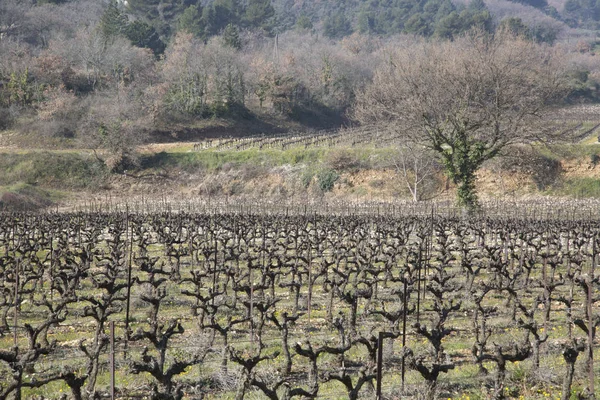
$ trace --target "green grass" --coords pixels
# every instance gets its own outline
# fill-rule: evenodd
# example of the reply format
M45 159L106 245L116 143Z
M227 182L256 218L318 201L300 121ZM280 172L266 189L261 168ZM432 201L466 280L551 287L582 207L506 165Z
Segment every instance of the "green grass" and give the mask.
M600 198L600 179L588 177L580 177L576 178L569 178L564 180L559 184L549 190L549 194L553 195L568 196L576 198Z
M141 167L145 169L156 168L170 168L177 167L189 171L201 169L211 171L215 171L227 166L239 167L246 165L273 167L284 165L292 165L326 163L330 155L340 151L340 148L314 148L295 147L285 150L270 149L260 150L256 148L238 151L234 150L221 151L209 150L194 152L187 151L183 152L173 149L154 154L141 155ZM382 148L382 149L364 147L343 150L354 160L365 166L374 166L380 163L396 151L392 148Z
M20 183L63 189L71 189L94 188L102 184L108 175L108 171L102 162L93 157L77 153L65 152L46 152L12 153L0 153L0 169L3 173L0 177L0 185L8 186Z
M540 155L553 159L560 160L562 159L571 160L583 158L588 158L596 154L600 154L600 148L593 144L580 143L576 144L554 144L547 146L543 145L535 146Z
M64 194L58 191L45 189L21 182L0 188L0 209L11 210L23 210L23 211L39 209L53 205L57 201L63 198Z

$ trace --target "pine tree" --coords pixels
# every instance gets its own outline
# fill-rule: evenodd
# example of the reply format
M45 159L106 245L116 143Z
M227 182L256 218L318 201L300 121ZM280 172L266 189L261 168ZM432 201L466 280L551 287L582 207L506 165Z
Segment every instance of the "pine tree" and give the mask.
M179 18L178 25L178 30L185 31L194 35L198 37L203 37L205 33L204 15L203 11L200 7L195 5L191 5L183 12Z
M358 15L357 21L358 31L363 34L368 34L374 32L374 22L372 17L368 11L362 10Z
M116 1L113 0L109 3L100 20L100 29L105 39L110 40L122 34L124 34L128 24L128 16L122 13Z
M134 21L126 27L125 34L134 46L151 49L155 55L159 55L163 53L166 47L165 43L160 38L156 30L150 25L142 21Z
M272 27L272 19L275 13L273 6L271 4L271 0L249 0L244 16L244 20L249 27L256 27L266 29L264 30L270 31Z
M296 21L296 27L301 30L309 30L313 29L313 25L312 22L308 16L303 12L302 12Z
M328 16L324 22L323 27L324 33L327 37L332 38L340 38L352 34L352 28L350 22L342 11L338 11L337 13Z
M238 50L242 48L242 43L240 37L238 28L234 25L230 23L226 27L223 33L222 38L225 45L233 48Z

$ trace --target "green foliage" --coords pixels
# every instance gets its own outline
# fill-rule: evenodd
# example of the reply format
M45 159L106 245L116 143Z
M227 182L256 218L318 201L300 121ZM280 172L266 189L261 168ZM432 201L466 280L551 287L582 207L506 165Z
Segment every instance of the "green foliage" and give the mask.
M220 34L225 29L228 24L239 25L241 12L243 8L237 0L216 0L211 4L203 8L200 24L204 29L203 38L206 39L209 37Z
M160 38L157 31L150 25L142 21L134 21L125 27L125 35L131 42L134 46L151 49L155 55L163 54L166 47L165 43Z
M530 28L530 38L538 43L547 43L553 45L556 40L559 32L558 28L547 25L537 25Z
M22 182L32 185L62 189L96 188L103 183L107 176L108 172L104 164L95 158L82 156L78 154L41 152L32 152L27 154L0 153L0 167L4 173L0 176L0 185L7 186Z
M440 154L445 173L457 186L457 196L459 204L470 212L478 207L478 199L475 186L476 177L475 173L484 162L494 156L495 152L490 153L486 151L486 143L469 138L465 132L458 132L453 148L442 148L436 149Z
M407 21L405 27L405 32L421 36L431 36L431 29L430 25L423 15L418 13L411 16Z
M370 13L364 10L359 12L357 19L357 28L360 34L370 34L375 32L375 25L374 20Z
M275 13L273 6L271 4L271 0L249 0L244 15L243 20L248 26L261 28L269 32L273 29L273 23L272 19Z
M547 0L511 0L511 1L534 7L543 9L544 8L548 6L548 4Z
M580 27L590 29L598 29L600 26L599 22L600 20L600 2L593 0L567 0L564 5L563 18L571 27Z
M569 196L576 198L600 198L600 180L588 177L583 177L579 178L570 178L565 180L555 187L550 190L550 192L558 195Z
M113 0L107 6L100 20L100 29L105 39L108 40L112 39L122 34L125 34L128 23L128 16L122 12L117 2Z
M12 72L8 78L8 81L4 89L0 85L0 105L11 106L9 105L28 106L41 99L41 88L32 78L27 68L22 72Z
M339 11L326 17L323 23L323 32L327 37L332 38L340 38L349 35L353 32L352 26L345 13L341 11Z
M452 38L476 25L490 31L492 27L491 17L483 0L474 0L465 5L447 0L376 0L327 2L315 1L304 2L300 8L294 0L207 0L202 2L187 0L130 0L126 9L137 19L141 18L157 29L164 41L176 30L185 30L204 39L221 34L228 25L253 29L260 28L270 33L295 28L305 30L313 29L314 25L321 25L327 37L340 38L356 31L363 33L386 35L400 33L411 33L424 36L434 35L444 38ZM511 0L538 8L550 16L574 26L596 29L600 18L600 7L595 0L567 0L562 14L544 0ZM111 4L106 11L106 32L118 32L120 26L118 9ZM552 39L545 33L536 32L533 36L536 40L552 43Z
M466 32L474 27L478 27L486 31L490 31L492 24L492 17L488 10L482 11L478 11L469 9L465 9L461 12L453 11L449 14L443 17L435 24L434 35L441 38L451 39L462 33Z
M188 0L127 0L127 9L128 13L132 14L137 18L141 18L148 21L157 31L162 38L167 39L175 32L177 27L179 18L181 15L192 2Z
M222 38L225 45L233 48L237 50L241 49L242 43L240 37L238 28L234 24L228 24L223 33Z
M531 27L524 24L520 17L510 17L502 20L497 28L500 30L506 30L514 34L539 43L546 43L553 44L556 39L558 33L556 29L548 25L538 25Z
M483 1L479 0L473 0L466 6L455 6L450 0L429 0L425 1L397 0L383 3L377 0L370 0L362 5L357 18L357 27L359 32L364 33L386 34L407 33L423 36L435 35L442 38L451 38L476 26L480 27L487 31L492 31L492 18Z
M211 0L204 2L194 2L186 0L178 0L167 2L163 0L132 0L128 8L135 14L150 22L162 37L169 36L173 30L183 30L205 40L216 35L221 35L229 25L254 29L262 29L269 33L280 32L294 27L301 30L312 30L316 22L320 22L324 35L330 38L341 38L355 31L372 34L382 34L411 33L423 36L430 36L437 32L438 37L450 38L475 26L482 26L487 30L491 30L491 18L482 0L474 0L467 6L456 6L449 0L367 0L363 2L348 1L334 2L305 2L301 8L295 7L296 3L292 0L250 0L243 2L236 0ZM118 31L120 25L118 7L111 5L107 10L107 31L111 32Z
M301 177L301 181L302 185L304 188L308 188L310 185L313 179L315 174L314 173L311 169L307 169L302 173Z
M166 46L153 26L140 20L129 22L129 17L117 2L113 0L107 6L99 22L99 28L105 40L111 41L120 36L126 37L134 46L151 49L155 55L159 55L163 53Z
M335 170L330 169L326 169L321 171L317 174L317 181L320 189L324 192L331 191L333 188L335 183L339 180L340 176Z
M203 18L203 11L200 6L194 5L190 5L180 16L178 22L178 30L187 32L192 34L197 37L202 37L205 33L205 18Z
M313 29L313 24L309 16L304 13L301 13L297 19L296 22L296 28L302 30L309 30Z
M186 115L202 117L209 117L209 111L206 96L208 80L207 74L198 73L194 73L189 75L182 77L178 83L167 94L164 100L166 105L169 109Z
M528 26L524 24L521 18L515 17L510 17L502 20L499 25L499 29L506 30L516 35L525 37L529 37L530 34Z

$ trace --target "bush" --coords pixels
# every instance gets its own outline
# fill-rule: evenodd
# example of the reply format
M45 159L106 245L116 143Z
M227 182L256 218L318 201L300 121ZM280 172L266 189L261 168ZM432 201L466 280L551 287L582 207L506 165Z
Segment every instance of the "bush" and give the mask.
M321 171L317 174L317 179L319 187L323 192L331 191L333 188L335 183L340 177L338 173L334 170L329 169Z
M312 181L314 176L314 172L310 170L307 170L303 172L301 176L301 181L304 188L308 188L310 185Z
M331 169L339 171L356 169L360 167L361 163L359 159L355 153L347 149L336 149L328 152L326 159L326 163Z
M16 107L12 107L8 108L0 107L0 131L2 130L9 129L13 124L15 120L17 113Z

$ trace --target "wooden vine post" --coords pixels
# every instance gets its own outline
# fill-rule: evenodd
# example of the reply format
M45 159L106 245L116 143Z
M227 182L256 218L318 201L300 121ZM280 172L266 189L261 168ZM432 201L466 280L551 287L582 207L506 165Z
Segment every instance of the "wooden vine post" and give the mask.
M126 251L128 251L127 270L127 282L126 305L125 328L125 358L127 355L127 346L130 336L129 322L130 320L130 301L131 297L132 275L132 258L133 230L129 236L129 210L127 205L126 208L126 216L125 233L126 237L125 239Z
M382 379L383 357L383 344L384 332L379 332L378 337L377 360L377 373L376 400L382 400Z
M404 278L403 303L403 310L402 333L402 346L403 352L405 351L406 341L407 308L407 291L409 274L407 273ZM401 393L404 394L405 378L405 358L403 355L401 362Z
M312 246L310 234L310 229L307 229L308 256L307 261L308 259L308 287L307 310L307 315L309 327L311 323L311 318L312 286ZM313 228L317 233L316 226L316 217L313 222Z
M589 362L589 393L591 399L595 399L595 385L593 348L594 342L594 331L593 304L593 293L592 286L593 288L596 259L596 239L594 235L592 239L593 243L592 250L592 259L590 275L587 284L587 303L588 325L588 340Z
M18 347L18 332L17 334L18 326L18 322L19 300L19 286L20 282L19 277L19 260L15 256L15 277L14 298L14 302L15 306L14 310L13 333L14 346L16 350Z
M110 321L109 328L110 326L110 351L109 355L110 359L110 396L111 400L115 400L115 348L114 344L115 340L115 333L114 329L115 325L114 321Z

